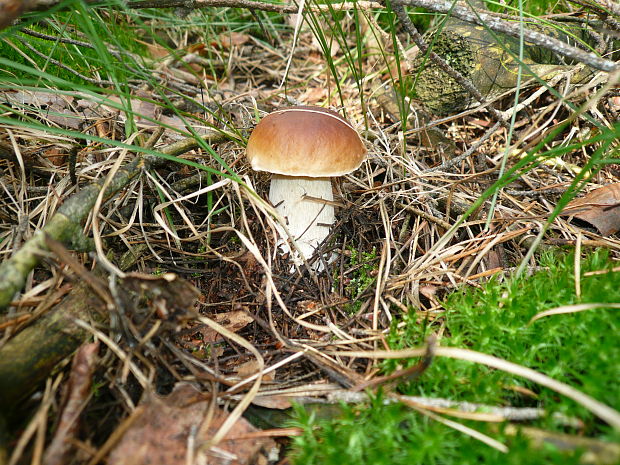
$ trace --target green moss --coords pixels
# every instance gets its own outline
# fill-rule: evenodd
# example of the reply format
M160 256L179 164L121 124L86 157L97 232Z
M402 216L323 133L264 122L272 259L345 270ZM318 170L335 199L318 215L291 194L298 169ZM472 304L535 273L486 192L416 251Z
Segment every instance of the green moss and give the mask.
M590 302L620 302L620 273L610 271L615 264L604 250L597 250L584 260L581 267L581 299L575 295L573 255L547 253L539 260L543 270L533 275L504 280L491 280L479 289L464 288L448 296L444 303L445 315L440 320L421 322L414 312L396 318L387 342L392 349L420 347L429 335L445 325L440 345L467 348L493 355L538 371L565 383L615 408L620 408L618 381L620 377L620 312L610 309L598 309L546 317L528 325L532 317L542 311L559 306ZM511 451L505 455L474 439L398 405L385 405L380 395L365 406L344 406L341 418L329 421L319 420L301 410L297 412L296 425L302 428L303 434L295 440L293 450L294 464L370 463L377 464L578 464L581 452L561 453L551 445L536 448L524 438L504 436L501 426L460 421L505 443ZM550 412L558 412L581 419L585 425L577 434L618 441L618 435L576 403L552 391L518 377L474 363L437 357L429 369L415 382L398 386L400 393L503 406L539 406ZM552 432L575 433L549 416L529 424ZM384 371L389 372L397 367L414 364L418 360L392 360L383 362ZM536 398L519 392L515 387L525 388L535 393ZM584 276L587 271L608 269L607 273Z
M541 265L548 268L529 277L509 280L503 283L492 280L478 290L464 289L449 296L445 303L445 321L448 331L441 341L442 345L468 348L496 356L533 369L573 386L587 394L615 408L620 408L620 397L616 382L620 377L620 342L617 335L620 330L620 318L617 310L598 309L543 318L529 325L530 318L543 311L560 306L591 302L620 302L620 273L614 272L590 276L582 276L586 271L612 268L613 263L607 258L607 251L599 250L591 255L582 265L581 298L576 298L572 255L559 256L548 254L542 257ZM422 383L402 387L409 394L420 394L497 404L508 404L518 406L536 404L594 421L588 412L574 403L523 379L471 363L456 360L438 359L425 375ZM431 328L421 328L409 319L404 329L393 330L389 342L392 349L420 345ZM515 386L527 387L538 394L537 400L522 396L511 390ZM388 370L393 369L396 363L390 362L385 365Z
M374 280L372 273L376 266L375 261L377 257L375 248L373 248L372 252L360 252L353 248L350 248L351 255L349 262L350 266L356 268L354 275L347 286L347 290L353 299L357 298Z
M21 65L32 65L62 79L80 84L87 84L86 80L67 70L55 65L51 60L59 62L81 74L90 78L95 78L99 72L101 79L109 79L109 70L97 51L91 48L33 37L23 33L19 32L0 41L0 55ZM136 41L136 28L134 24L129 24L123 14L112 12L110 19L106 22L94 18L92 22L93 30L89 31L78 14L71 12L59 12L50 17L47 21L39 21L28 26L33 31L53 37L65 37L90 43L88 39L89 34L95 34L105 42L112 44L119 50L142 55L145 51L145 46ZM28 43L49 59L44 58L32 52L23 44L22 39ZM117 71L125 68L126 64L113 58L113 62L117 64ZM17 78L21 75L17 73L13 78ZM23 76L29 80L33 76Z
M507 438L502 432L493 432L493 427L478 423L468 425L493 436L510 447L510 454L505 454L453 429L396 404L384 405L380 395L369 404L362 407L343 406L341 417L334 421L319 420L301 408L297 408L297 417L293 425L302 429L302 435L294 438L291 456L293 463L299 465L321 464L326 465L356 464L391 465L450 465L505 464L526 465L551 464L566 465L579 463L580 452L563 453L551 445L535 450L526 439L520 436Z
M345 290L351 301L347 309L347 312L354 313L360 309L362 302L359 298L362 294L375 280L373 273L376 269L377 265L376 263L377 255L375 247L371 252L361 252L352 247L349 247L350 254L349 261L349 269L352 270L349 276L348 284L346 285Z

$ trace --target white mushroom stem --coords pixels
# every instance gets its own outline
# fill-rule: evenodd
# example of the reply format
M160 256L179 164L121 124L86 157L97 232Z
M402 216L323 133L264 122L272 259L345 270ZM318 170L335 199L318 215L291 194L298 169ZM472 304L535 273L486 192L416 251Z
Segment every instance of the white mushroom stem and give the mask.
M273 175L271 181L269 199L280 215L284 218L288 230L305 258L309 259L314 253L318 246L323 242L330 232L330 227L335 221L332 187L330 178L294 177L279 175ZM279 246L285 252L290 252L293 259L298 265L302 262L295 252L291 251L287 241L288 237L282 228L278 228L282 241Z

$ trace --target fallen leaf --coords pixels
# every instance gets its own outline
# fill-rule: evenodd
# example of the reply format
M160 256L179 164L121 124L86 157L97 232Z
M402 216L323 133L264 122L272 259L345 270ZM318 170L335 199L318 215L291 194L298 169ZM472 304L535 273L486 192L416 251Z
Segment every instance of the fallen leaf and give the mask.
M0 0L0 29L10 26L13 21L24 12L24 2L19 0Z
M205 44L201 42L201 43L190 44L187 48L187 52L191 54L191 53L195 53L200 55L202 56L206 56L207 54L207 49Z
M74 446L73 440L79 430L81 412L88 403L91 392L93 374L96 365L99 342L85 344L80 347L74 356L68 386L68 392L67 399L62 408L60 419L56 428L53 439L45 452L44 461L45 465L61 465L70 461Z
M270 396L257 396L252 400L252 404L269 409L284 410L292 407L292 404L289 398L284 396L272 395Z
M420 294L424 296L429 299L434 299L436 295L439 290L438 286L430 284L425 284L427 285L421 285L419 289Z
M324 87L313 87L307 89L298 99L305 104L315 104L323 100L327 97L327 89Z
M248 377L253 375L257 373L259 365L258 360L251 360L241 364L236 367L235 371L242 377Z
M594 190L590 192L583 197L571 201L566 207L561 214L563 216L573 216L592 225L599 231L601 235L606 236L613 234L620 230L620 183L613 183Z
M502 268L504 265L504 259L505 253L502 245L500 244L486 254L483 260L486 268L479 267L478 273L480 273L490 269Z
M77 114L74 110L74 104L76 100L73 96L43 91L19 91L14 93L6 91L3 95L9 103L25 110L29 109L38 113L46 119L57 124L62 127L78 130L85 121L84 115Z
M169 49L157 43L150 43L139 41L139 42L146 45L148 53L153 59L158 60L164 59L170 55Z
M236 333L253 321L252 317L242 310L232 311L209 316L215 321L230 331ZM203 337L203 342L211 342L211 343L219 341L223 339L221 335L214 330L205 326L200 330Z
M5 103L20 109L24 113L32 113L54 123L60 127L78 130L85 124L91 124L102 115L95 111L100 105L85 99L79 99L78 93L74 96L43 91L4 91L0 93L0 97Z
M256 359L252 359L239 365L235 369L236 373L242 378L249 377L256 374L259 370L259 364ZM262 376L263 381L273 381L275 373L275 370L273 370L268 373Z
M190 435L197 434L193 439L196 447L212 438L228 417L228 413L222 409L216 408L212 419L207 428L203 429L202 424L209 409L209 400L201 393L189 384L179 383L170 395L163 397L153 394L148 395L139 407L142 412L131 424L109 456L107 463L118 465L136 465L140 464L161 465L185 465L188 461L188 447ZM271 439L262 436L260 431L241 417L217 446L203 452L198 452L202 457L195 456L191 463L207 463L211 465L241 465L255 463L260 455L276 446Z
M68 151L66 149L62 149L58 147L52 147L52 148L42 151L42 157L47 159L55 166L60 167L65 165L66 159Z
M223 33L219 35L219 40L221 44L224 49L230 49L234 47L238 47L245 44L249 42L250 36L247 34L236 32L231 32L227 33Z
M190 69L196 73L200 73L205 69L201 64L195 63L187 63L186 66Z
M139 90L134 93L135 98L133 98L131 102L136 122L145 126L157 126L157 122L162 112L161 106L153 100L153 96L148 91Z

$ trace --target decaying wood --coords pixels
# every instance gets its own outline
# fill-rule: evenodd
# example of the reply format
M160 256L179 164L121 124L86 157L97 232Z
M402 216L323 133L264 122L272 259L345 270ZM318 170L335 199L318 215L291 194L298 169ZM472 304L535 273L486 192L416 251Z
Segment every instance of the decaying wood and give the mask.
M432 36L433 47L427 60L427 50L420 48L424 53L419 54L414 64L416 96L427 109L434 114L441 115L453 114L481 104L519 85L538 80L548 80L563 72L575 69L573 65L561 65L554 53L541 47L525 43L522 56L518 59L520 46L519 41L506 34L494 33L482 26L478 26L453 18L449 18L440 32ZM583 82L594 73L586 66L572 76L571 82ZM507 116L496 112L494 107L488 109L498 121L505 121ZM545 32L570 40L548 27ZM531 23L529 27L543 30L538 25ZM398 5L394 7L397 13L403 7Z
M481 94L479 90L460 70L446 62L444 58L430 49L407 14L402 4L396 2L392 7L397 16L422 53L427 54L430 58L446 75L451 77L455 81L471 96L481 103L485 103L485 97ZM506 126L507 124L500 112L490 105L487 107L497 121ZM428 108L434 109L432 106Z
M19 401L30 395L49 374L56 364L71 355L91 334L74 323L76 318L88 321L95 319L103 320L105 312L105 304L86 284L80 281L55 309L23 330L5 344L0 350L0 411L8 411L15 407Z
M521 28L518 22L505 21L490 14L473 11L469 8L454 3L450 1L436 0L395 0L395 4L412 6L424 8L436 13L450 14L451 16L475 25L482 26L491 30L517 38L523 36L527 42L551 50L560 55L586 64L591 67L602 71L611 72L618 69L618 63L600 57L595 54L576 47L565 42L548 36L540 32L527 28Z

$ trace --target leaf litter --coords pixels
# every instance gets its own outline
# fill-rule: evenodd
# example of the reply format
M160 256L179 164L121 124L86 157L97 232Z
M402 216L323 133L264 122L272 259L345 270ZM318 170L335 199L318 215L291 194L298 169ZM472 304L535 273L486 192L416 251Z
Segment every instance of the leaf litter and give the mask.
M583 166L587 155L578 150L563 154L564 164L535 166L503 189L488 230L483 228L484 211L475 211L454 235L446 236L450 225L497 179L498 155L505 150L506 133L494 130L471 156L455 164L452 157L463 153L494 124L484 110L432 121L414 108L409 113L412 128L403 134L392 94L385 95L387 75L375 61L369 61L360 99L360 87L351 79L341 82L339 92L311 33L302 29L288 76L289 90L279 89L293 33L281 33L279 49L241 33L219 36L215 69L207 68L202 46L192 48L185 37L176 38L188 52L181 61L151 43L157 78L202 99L197 106L176 101L184 115L166 113L159 90L144 88L131 93L138 128L147 132L157 125L167 128L155 148L184 139L189 123L199 135L213 128L230 135L235 131L247 138L257 116L295 103L339 107L365 137L370 156L361 169L336 184L340 218L320 253L339 253L327 272L317 276L303 267L290 274L288 261L276 252L274 220L265 202L269 177L250 170L238 135L211 144L216 154L249 188L231 182L192 198L191 193L214 182L214 177L189 166L165 163L109 201L103 211L103 236L116 255L131 254L131 269L141 271L121 279L104 269L116 310L104 328L113 335L125 355L121 357L108 346L102 350L96 379L107 385L105 399L115 406L73 440L89 459L107 452L110 463L139 463L139 453L161 463L180 463L206 453L211 463L253 463L273 459L272 449L279 446L242 418L230 416L228 408L244 401L276 409L290 408L290 401L338 403L326 394L335 387L349 388L378 375L372 352L385 348L385 335L398 312L413 309L420 321L441 318L441 297L458 286L506 274L523 259L533 239L576 174L567 166ZM16 163L5 163L0 250L6 258L77 189L69 181L68 157L52 164L44 154L63 155L74 139L24 127L2 125L2 143L19 158L28 153L32 175L24 179ZM120 97L38 89L2 90L2 100L12 109L51 127L70 129L124 142L125 115ZM567 219L557 218L548 231L549 244L575 244L579 232L594 244L607 246L617 258L619 242L612 235L618 230L615 215L618 175L613 165L604 165L588 182L603 188L569 204L564 212L594 225L599 233L577 229ZM92 141L77 162L76 170L81 186L108 174L122 149ZM517 123L520 141L551 128L569 114L562 108L545 121L546 100L541 94ZM32 299L44 299L76 276L68 270L59 275L47 264L36 271L21 309L35 309ZM348 285L359 276L361 265L351 260L351 251L365 255L373 272L367 284L353 295ZM209 151L197 147L181 157L219 171L222 167ZM149 389L143 389L131 373L130 362L142 372ZM174 273L191 284L171 288L166 273ZM366 354L343 359L328 350L356 351ZM599 121L609 125L613 99L608 110L602 104ZM567 130L550 143L557 145L567 142L574 132ZM225 424L227 431L217 445L209 444ZM589 123L575 118L571 126L578 131ZM264 366L246 345L250 345L264 357ZM54 286L34 286L56 276ZM161 207L173 198L177 211ZM100 261L83 255L82 260L91 266ZM340 47L333 47L336 59L346 52ZM88 411L98 411L98 402L91 400ZM200 80L184 67L200 70ZM466 411L468 406L449 404L450 408ZM123 417L133 421L121 429Z

